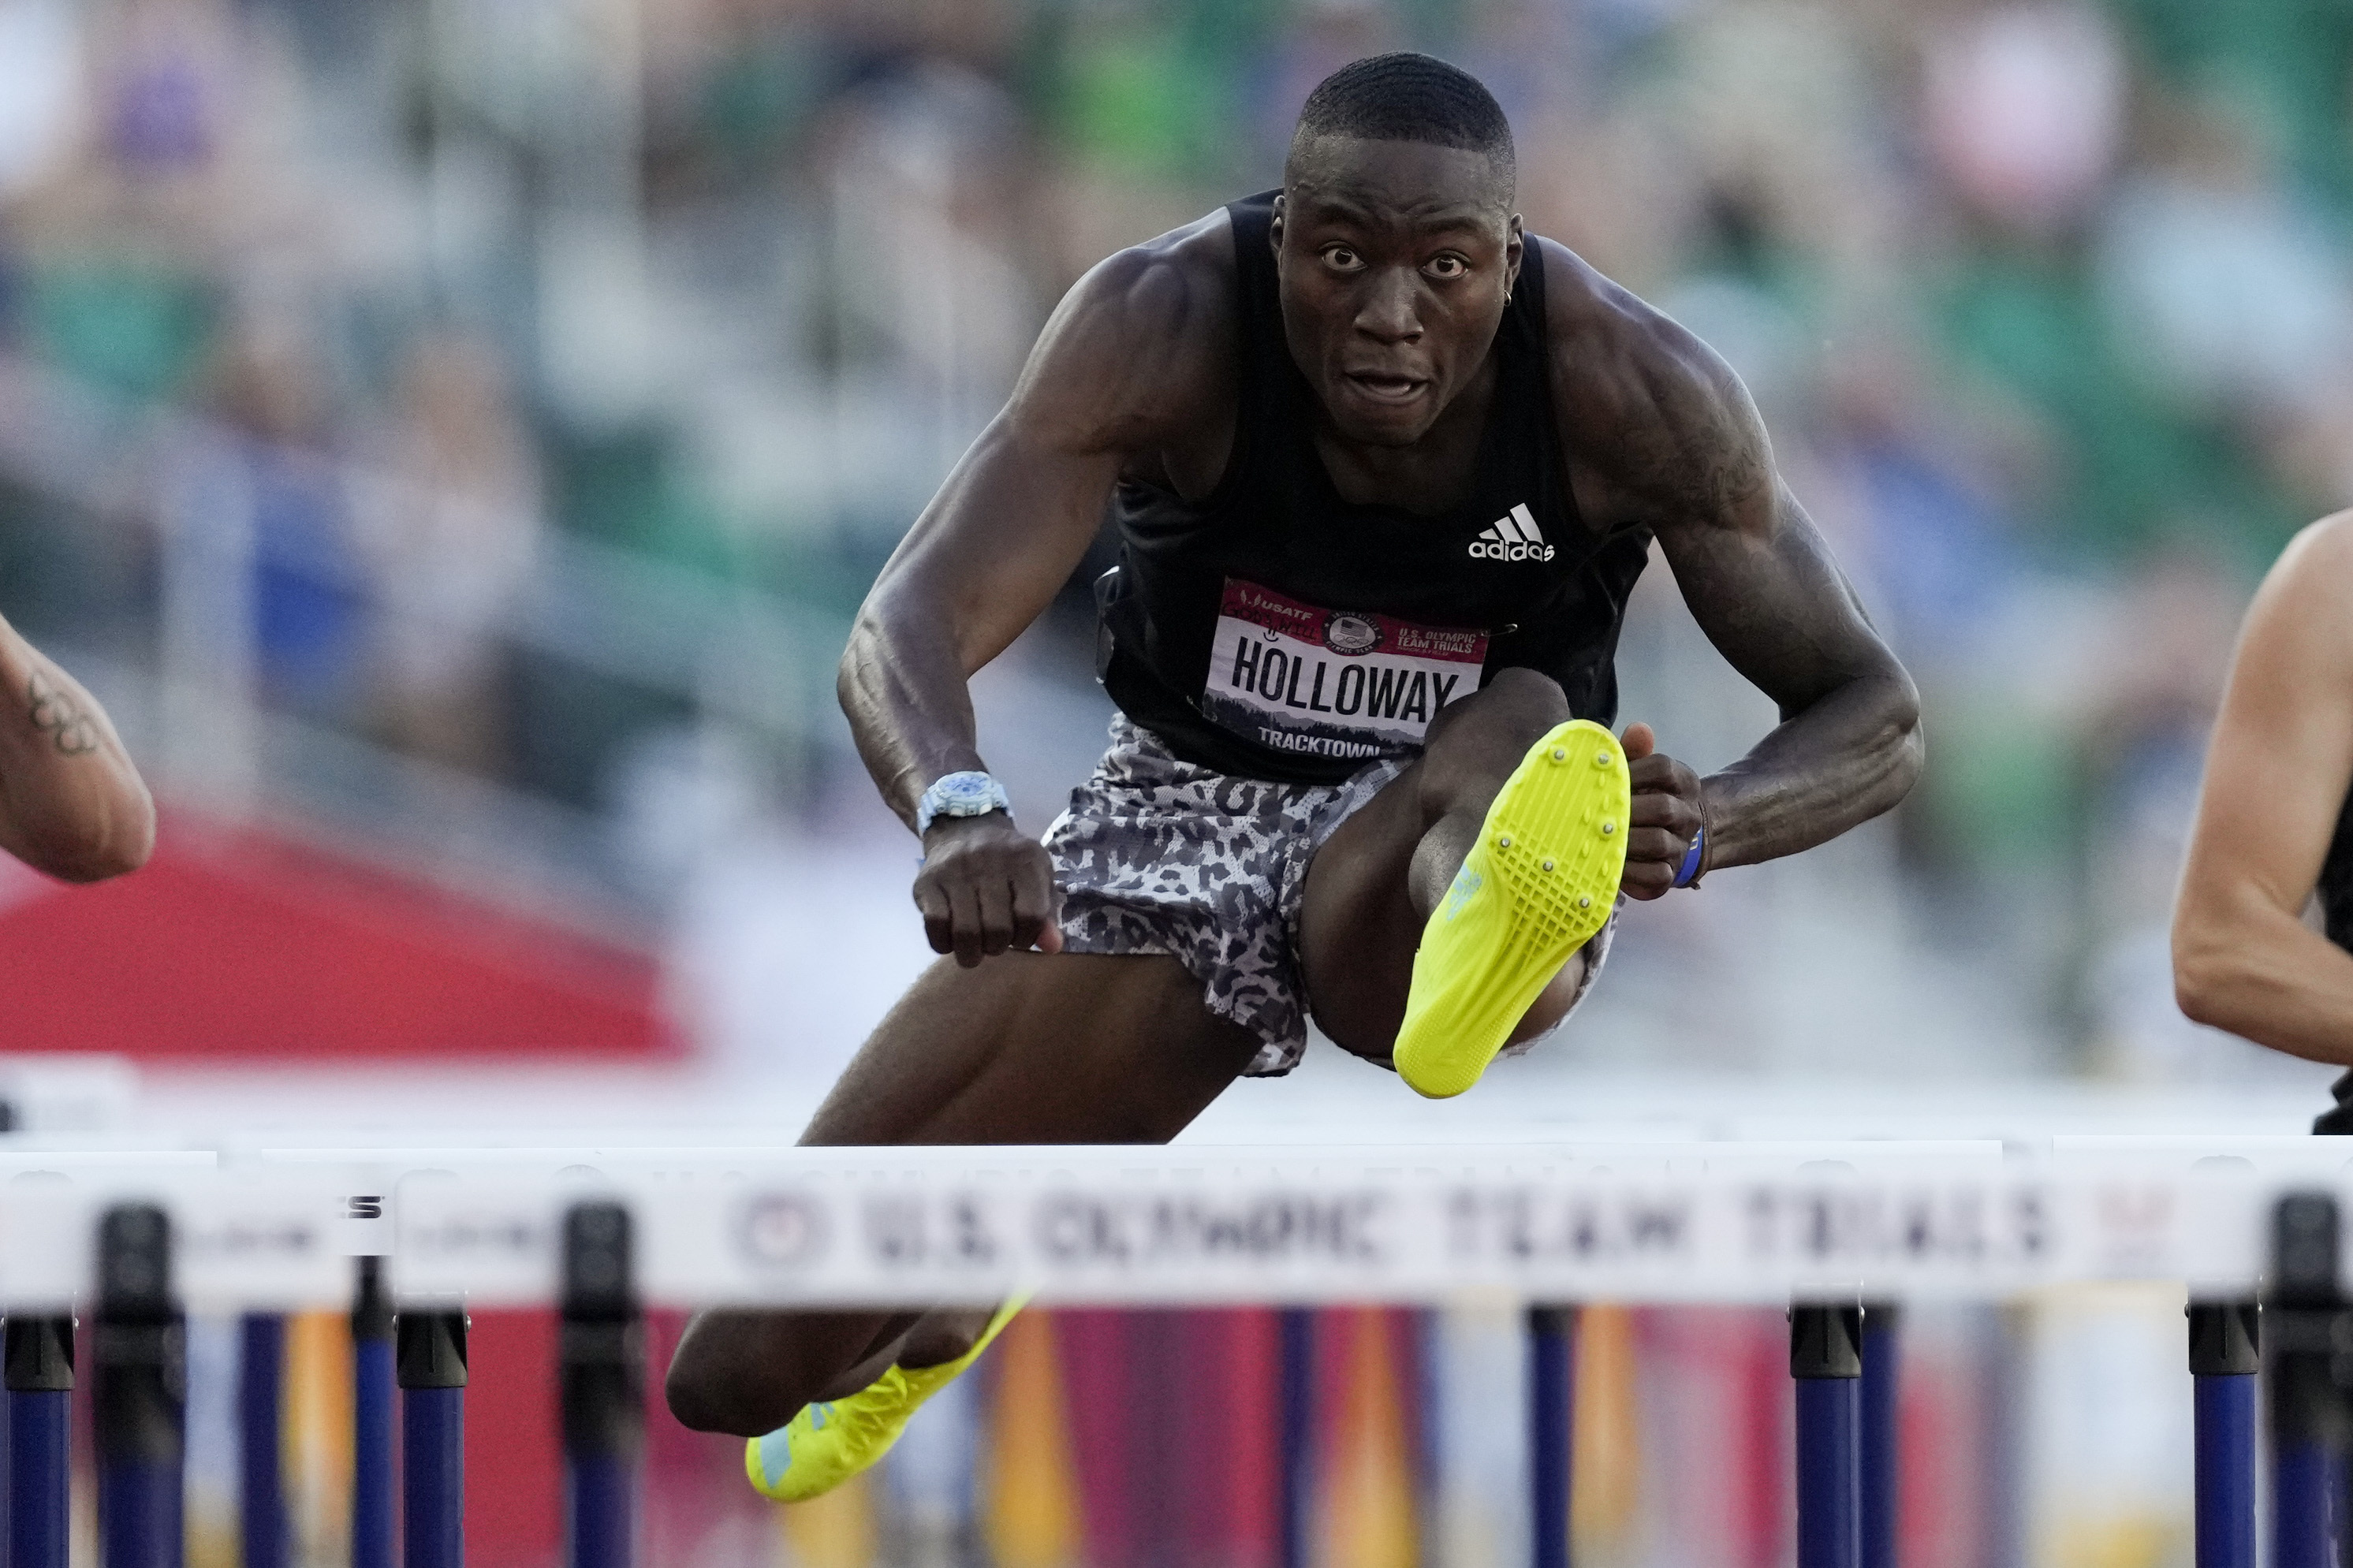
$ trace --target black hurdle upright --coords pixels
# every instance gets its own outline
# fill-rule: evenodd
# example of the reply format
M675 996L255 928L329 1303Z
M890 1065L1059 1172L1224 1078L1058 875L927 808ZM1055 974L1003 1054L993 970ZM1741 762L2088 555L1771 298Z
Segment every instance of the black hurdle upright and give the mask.
M1531 1560L1534 1568L1569 1568L1571 1558L1571 1482L1573 1461L1574 1356L1578 1309L1562 1305L1531 1305L1526 1313L1529 1429Z
M2194 1534L2196 1568L2257 1568L2257 1428L2261 1339L2257 1302L2251 1300L2192 1301L2187 1309L2189 1370L2194 1381Z
M467 1319L461 1309L421 1305L399 1311L396 1320L396 1378L402 1393L403 1553L404 1568L463 1568L464 1394L467 1383Z
M644 1366L642 1320L634 1285L632 1217L617 1201L599 1200L572 1205L564 1217L560 1352L560 1400L566 1468L568 1560L572 1568L628 1568L634 1559L637 1468L643 1439Z
M8 1315L5 1327L5 1381L8 1392L9 1459L7 1484L9 1563L13 1568L67 1568L70 1529L70 1472L69 1415L75 1374L75 1330L72 1316Z
M1899 1444L1899 1404L1901 1366L1900 1309L1893 1300L1866 1301L1862 1307L1859 1467L1860 1558L1862 1568L1895 1568L1898 1557L1900 1483Z
M2334 1194L2312 1191L2288 1194L2278 1201L2273 1215L2271 1291L2265 1305L2262 1349L2266 1362L2273 1455L2273 1568L2335 1568L2334 1522L2348 1423L2346 1404L2331 1375L2335 1333L2344 1314L2339 1285L2339 1214Z
M165 1212L153 1204L124 1204L107 1209L100 1223L98 1300L93 1335L94 1434L98 1470L101 1559L105 1568L181 1568L183 1562L182 1495L185 1445L185 1327L172 1292L172 1230Z
M395 1535L394 1488L395 1365L395 1317L380 1257L364 1256L355 1258L353 1301L350 1320L353 1384L353 1475L351 1512L351 1568L393 1568Z
M1862 1548L1859 1445L1862 1410L1862 1308L1855 1303L1799 1303L1790 1310L1790 1372L1796 1384L1797 1568L1858 1568Z
M285 1319L277 1313L255 1312L241 1315L238 1388L239 1518L243 1568L287 1568L287 1515L283 1485L282 1411Z

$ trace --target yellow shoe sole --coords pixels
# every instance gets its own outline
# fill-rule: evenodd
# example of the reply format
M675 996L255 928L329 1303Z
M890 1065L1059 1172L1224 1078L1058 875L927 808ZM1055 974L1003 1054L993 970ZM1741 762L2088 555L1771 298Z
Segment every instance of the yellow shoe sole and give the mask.
M1622 748L1606 728L1583 720L1559 725L1532 747L1491 804L1480 834L1447 895L1429 919L1414 963L1409 1002L1393 1052L1394 1066L1409 1086L1426 1098L1452 1098L1476 1084L1526 1011L1573 953L1603 927L1614 906L1623 872L1630 803L1630 781Z
M785 1426L747 1442L745 1467L750 1484L764 1497L786 1503L803 1501L824 1493L874 1465L894 1446L911 1418L923 1404L975 1363L1028 1300L1023 1295L1002 1304L973 1347L958 1359L932 1367L907 1369L894 1365L866 1388L844 1399L808 1405Z

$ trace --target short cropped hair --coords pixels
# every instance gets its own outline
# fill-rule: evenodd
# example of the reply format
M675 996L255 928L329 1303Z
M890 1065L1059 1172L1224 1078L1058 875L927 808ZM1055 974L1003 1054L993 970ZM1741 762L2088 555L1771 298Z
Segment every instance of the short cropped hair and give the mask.
M1380 141L1410 141L1476 152L1493 159L1508 185L1515 171L1515 156L1510 126L1497 100L1475 77L1454 66L1419 52L1398 51L1358 59L1329 76L1312 91L1302 110L1293 144L1324 136Z

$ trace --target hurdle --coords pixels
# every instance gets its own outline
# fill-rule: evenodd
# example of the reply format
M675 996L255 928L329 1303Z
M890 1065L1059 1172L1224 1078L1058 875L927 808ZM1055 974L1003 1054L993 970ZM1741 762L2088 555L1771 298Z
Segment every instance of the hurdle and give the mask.
M364 1253L353 1259L354 1289L350 1321L353 1372L353 1469L351 1516L351 1568L392 1568L395 1542L393 1480L396 1367L395 1312L380 1255ZM245 1485L247 1495L259 1489L275 1497L279 1474L274 1448L249 1452ZM380 1201L375 1194L355 1194L346 1197L346 1214L355 1203L364 1211ZM245 1529L248 1563L255 1557L250 1527Z
M1891 1563L1901 1307L1917 1300L2006 1299L2071 1282L2163 1279L2185 1286L2187 1366L2194 1377L2200 1568L2255 1562L2259 1388L2268 1398L2274 1556L2282 1568L2331 1562L2349 1416L2332 1344L2353 1329L2342 1272L2343 1172L2284 1142L2219 1167L2195 1147L2056 1147L2024 1156L1992 1142L1482 1148L493 1149L265 1151L236 1161L94 1155L41 1180L0 1184L0 1306L6 1310L8 1538L19 1563L64 1562L66 1396L74 1378L77 1310L85 1313L107 1568L150 1568L178 1560L184 1310L238 1311L250 1342L271 1343L277 1313L348 1308L355 1356L353 1558L389 1561L395 1531L405 1568L460 1568L468 1308L536 1306L557 1311L567 1561L576 1568L627 1568L634 1562L646 1307L980 1304L1025 1289L1050 1305L1521 1301L1526 1310L1532 1563L1567 1563L1574 1302L1599 1301L1777 1304L1789 1310L1799 1568ZM283 1502L247 1475L246 1562L284 1553ZM245 1406L259 1420L268 1377L249 1371ZM1295 1493L1286 1531L1301 1552Z
M1899 1540L1898 1404L1901 1373L1900 1305L1880 1299L1860 1303L1858 1470L1859 1560L1864 1568L1896 1568Z

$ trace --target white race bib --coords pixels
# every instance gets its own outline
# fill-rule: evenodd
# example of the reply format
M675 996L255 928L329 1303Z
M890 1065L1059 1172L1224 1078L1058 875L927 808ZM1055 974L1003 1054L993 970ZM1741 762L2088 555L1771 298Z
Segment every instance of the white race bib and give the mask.
M1485 631L1425 626L1375 614L1322 609L1246 581L1228 578L1225 584L1200 712L1227 731L1274 749L1335 758L1366 760L1419 752L1436 712L1479 689L1488 641Z

